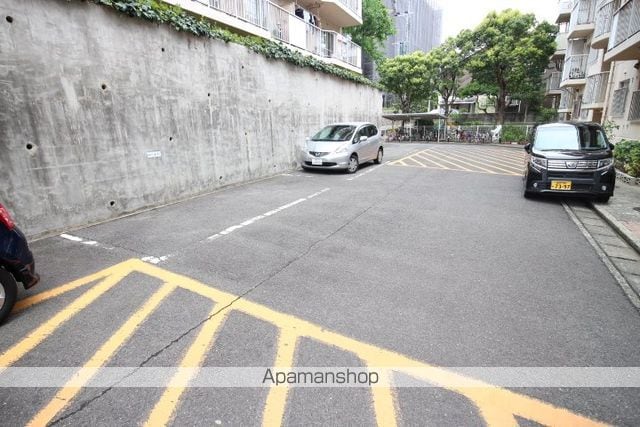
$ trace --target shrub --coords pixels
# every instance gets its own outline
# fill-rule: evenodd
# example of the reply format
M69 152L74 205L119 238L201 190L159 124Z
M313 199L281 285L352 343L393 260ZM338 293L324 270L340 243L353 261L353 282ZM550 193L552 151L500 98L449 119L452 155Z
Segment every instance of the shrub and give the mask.
M517 142L519 143L526 142L527 137L526 128L523 126L505 125L502 129L502 138L501 138L503 142Z
M623 170L630 175L636 177L640 177L640 141L632 140L625 140L615 145L614 156L618 164L620 164Z

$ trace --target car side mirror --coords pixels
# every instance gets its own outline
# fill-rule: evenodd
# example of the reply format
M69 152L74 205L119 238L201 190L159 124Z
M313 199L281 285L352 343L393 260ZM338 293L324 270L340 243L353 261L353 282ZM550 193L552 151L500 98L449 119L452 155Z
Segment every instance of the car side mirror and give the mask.
M528 153L532 152L531 151L531 143L528 143L524 146L524 150Z
M368 136L362 136L359 138L359 142L364 142L368 140Z
M609 143L609 147L612 152L615 148L615 145L611 143Z

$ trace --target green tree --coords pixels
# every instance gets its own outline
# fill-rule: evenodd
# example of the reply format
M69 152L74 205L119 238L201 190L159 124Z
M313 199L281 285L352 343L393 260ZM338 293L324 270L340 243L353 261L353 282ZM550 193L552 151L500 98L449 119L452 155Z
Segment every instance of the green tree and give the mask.
M359 45L365 53L377 62L381 61L383 57L381 50L383 44L389 36L393 35L395 31L394 25L388 11L381 0L364 0L362 6L363 24L355 27L345 28L344 32L351 35L353 41Z
M428 54L429 67L433 83L433 89L439 94L443 101L444 107L444 115L449 116L451 102L456 98L461 84L460 80L464 74L464 70L465 64L468 59L469 48L464 37L449 38L441 45L431 50Z
M398 96L401 112L406 113L413 112L412 108L419 102L430 98L433 93L433 79L427 55L421 51L417 51L410 54L398 56L381 62L378 71L381 78L380 83L390 92Z
M555 38L558 28L546 22L537 23L534 14L523 14L516 10L508 9L500 13L491 12L475 30L462 35L463 42L472 49L466 68L473 74L474 90L484 89L485 94L496 97L496 122L503 125L507 101L517 96L532 99L532 91L539 90L540 78L555 48Z

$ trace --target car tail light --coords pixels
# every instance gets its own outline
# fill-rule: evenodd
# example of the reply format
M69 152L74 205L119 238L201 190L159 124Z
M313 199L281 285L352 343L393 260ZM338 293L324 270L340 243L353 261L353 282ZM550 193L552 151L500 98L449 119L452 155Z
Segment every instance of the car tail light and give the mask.
M9 230L12 230L15 226L15 224L12 219L7 209L1 204L0 205L0 223L4 224Z

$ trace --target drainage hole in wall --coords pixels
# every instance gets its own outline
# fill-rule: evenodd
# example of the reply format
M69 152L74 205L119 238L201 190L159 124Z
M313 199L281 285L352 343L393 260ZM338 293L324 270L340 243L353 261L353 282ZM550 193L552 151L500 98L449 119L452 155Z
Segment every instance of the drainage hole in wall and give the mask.
M112 200L112 201L109 202L109 206L111 207L115 206L116 202Z
M161 49L162 52L165 52L165 48L163 46Z
M268 102L271 103L271 99L268 99Z
M103 83L101 86L102 90L106 90L107 86L107 85Z
M635 207L632 209L638 212L640 212L640 207Z
M13 17L11 16L6 16L6 21L9 23L13 23Z
M173 137L169 137L169 141L173 141Z
M31 150L35 147L30 143L27 143L29 144L26 144L26 148L27 150Z
M207 93L207 96L210 97L211 95L211 93Z
M223 178L224 177L220 176L219 179L222 180Z

